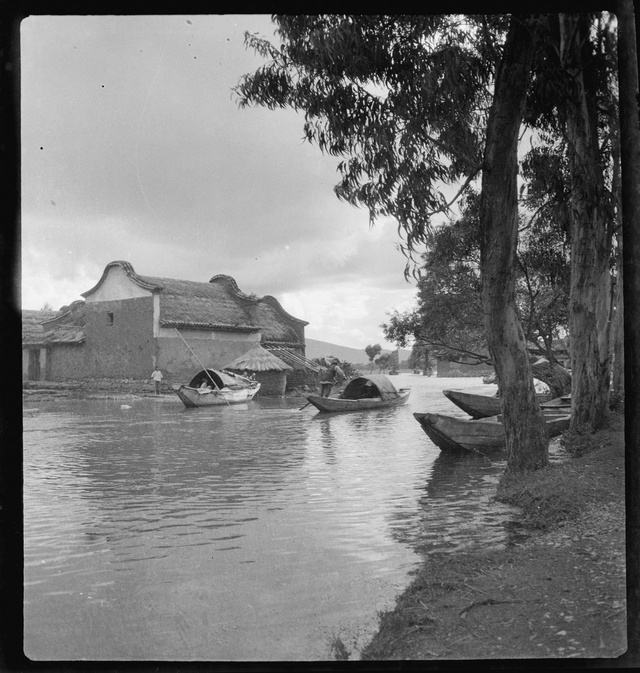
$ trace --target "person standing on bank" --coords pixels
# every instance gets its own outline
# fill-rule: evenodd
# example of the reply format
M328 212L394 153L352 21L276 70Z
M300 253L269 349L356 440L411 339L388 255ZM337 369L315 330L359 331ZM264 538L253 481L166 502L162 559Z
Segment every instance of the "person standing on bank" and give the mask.
M334 359L327 368L323 368L322 372L321 372L319 381L320 385L320 393L321 397L329 397L333 386L342 382L346 378L342 370L340 369L338 360Z
M160 394L161 382L163 378L162 371L157 366L152 373L151 378L154 382L155 386L155 394L158 395Z

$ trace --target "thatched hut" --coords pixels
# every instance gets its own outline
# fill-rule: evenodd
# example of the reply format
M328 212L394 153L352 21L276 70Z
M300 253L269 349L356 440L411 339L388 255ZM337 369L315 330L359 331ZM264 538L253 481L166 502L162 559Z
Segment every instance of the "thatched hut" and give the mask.
M259 345L255 345L250 350L227 365L225 369L240 373L247 372L261 383L260 395L275 397L285 395L288 371L293 371L292 367Z

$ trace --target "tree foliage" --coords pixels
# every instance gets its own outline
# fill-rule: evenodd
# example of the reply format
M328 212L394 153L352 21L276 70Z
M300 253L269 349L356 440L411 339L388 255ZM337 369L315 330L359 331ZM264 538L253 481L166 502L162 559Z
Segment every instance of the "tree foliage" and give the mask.
M507 18L499 16L477 17L450 15L392 16L368 15L273 16L283 43L278 47L255 35L246 35L246 44L269 61L254 73L244 76L235 90L243 107L258 103L272 109L288 107L305 112L304 137L330 155L345 157L337 166L342 179L334 190L340 199L368 209L371 222L384 215L395 219L407 253L424 243L433 213L448 211L450 203L442 192L443 185L462 183L463 189L481 169L486 116L491 100L490 86Z
M419 268L417 307L404 313L392 312L383 327L387 340L401 341L401 347L406 346L411 337L427 343L437 355L451 357L455 360L470 357L481 363L489 360L485 336L481 298L480 253L480 229L477 194L471 191L461 204L462 217L432 230L428 236L427 251L422 258L423 265ZM553 223L537 218L534 230L530 225L522 225L519 241L516 275L516 303L531 355L548 357L553 362L558 340L566 333L568 317L569 273L569 256L565 236Z
M545 15L536 17L455 15L391 16L369 15L275 15L280 45L249 34L245 42L268 62L241 80L236 89L240 106L289 107L304 114L304 138L332 156L340 157L336 196L356 206L367 207L372 224L378 217L394 217L407 255L435 246L451 254L441 262L431 258L419 289L429 301L428 311L392 316L388 336L402 346L403 332L423 336L417 327L439 323L449 345L454 335L463 348L479 347L480 323L485 325L485 334L498 370L528 341L553 356L549 350L563 320L573 324L580 347L579 370L587 392L575 396L586 410L588 397L602 397L600 390L588 383L596 376L600 382L608 364L601 359L607 338L601 338L606 301L588 288L608 283L601 262L612 228L600 236L603 223L610 222L615 201L606 192L617 176L606 157L614 155L616 131L608 124L615 109L611 83L611 35L602 16ZM480 221L481 276L471 247L475 234L472 222L458 222L436 233L431 227L434 213L448 213L452 202L442 187L456 184L456 197L466 193L482 170ZM539 136L523 166L528 185L519 199L529 207L528 219L519 223L522 244L514 268L518 232L515 147L524 110L524 119ZM523 404L509 406L526 417L525 429L534 430L535 418L525 408L531 395L514 384L512 392ZM572 249L571 300L567 319L566 291L567 234ZM531 375L518 354L510 374ZM597 316L581 322L581 310L597 303ZM598 269L591 272L586 261L589 249L597 255ZM478 286L482 287L483 304L478 308ZM491 172L501 173L502 189ZM589 248L591 234L600 242ZM486 139L491 127L494 134L490 144ZM508 138L495 129L508 128ZM519 106L517 112L509 108L509 101Z

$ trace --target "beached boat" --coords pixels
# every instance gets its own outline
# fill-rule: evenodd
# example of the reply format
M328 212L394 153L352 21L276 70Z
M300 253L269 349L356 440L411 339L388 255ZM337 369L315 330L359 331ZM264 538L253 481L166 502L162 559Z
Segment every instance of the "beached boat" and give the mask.
M260 389L260 383L227 371L222 371L210 369L200 371L187 385L174 385L173 388L177 395L187 408L224 405L247 402L253 399ZM202 387L204 383L207 387Z
M500 420L500 416L475 420L471 419L461 419L436 413L413 413L414 416L433 443L443 451L462 452L466 451L493 452L505 450L506 438L504 427ZM556 436L568 429L570 421L570 414L562 414L544 413L550 438Z
M411 388L396 389L392 382L384 375L357 376L349 382L340 396L336 397L324 397L313 395L307 397L308 402L322 412L335 412L356 411L399 406L406 402L410 394Z

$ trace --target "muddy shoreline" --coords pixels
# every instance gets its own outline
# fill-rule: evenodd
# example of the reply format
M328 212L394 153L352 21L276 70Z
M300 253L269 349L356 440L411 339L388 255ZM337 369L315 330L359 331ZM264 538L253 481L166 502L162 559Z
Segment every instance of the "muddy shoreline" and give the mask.
M528 538L502 551L460 553L455 556L430 556L416 573L413 582L399 598L393 611L381 615L379 631L360 656L365 660L462 660L563 658L572 659L620 659L626 652L625 524L624 479L624 427L622 415L612 414L606 429L565 449L571 454L562 464L554 464L499 491L499 499L521 506L520 524L530 533Z

